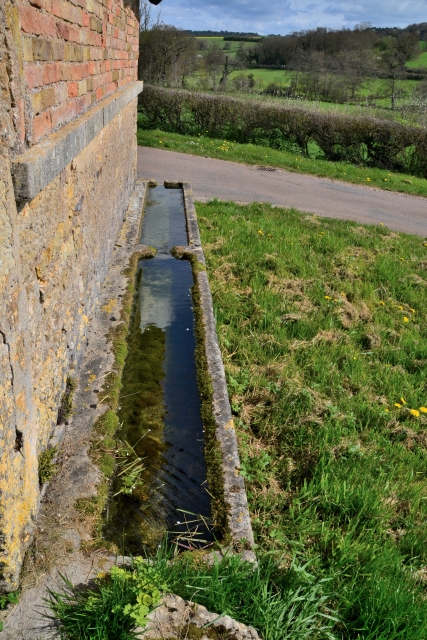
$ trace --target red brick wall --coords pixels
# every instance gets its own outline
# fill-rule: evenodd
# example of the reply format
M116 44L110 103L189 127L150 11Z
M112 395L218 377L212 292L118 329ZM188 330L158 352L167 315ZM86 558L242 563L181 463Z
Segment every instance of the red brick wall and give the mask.
M28 87L27 96L29 107L24 121L26 142L31 145L84 112L97 102L129 83L137 80L138 39L139 33L138 4L133 0L129 3L121 0L32 0L18 0L24 78Z

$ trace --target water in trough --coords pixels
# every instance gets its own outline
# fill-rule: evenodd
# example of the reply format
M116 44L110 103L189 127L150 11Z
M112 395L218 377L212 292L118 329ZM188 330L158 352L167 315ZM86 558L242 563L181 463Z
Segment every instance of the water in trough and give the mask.
M210 516L210 499L206 482L206 466L204 456L204 436L200 410L201 405L196 376L195 348L196 344L192 295L193 277L190 262L176 259L170 253L171 247L188 245L182 190L159 187L149 188L140 243L154 247L158 252L153 259L139 261L137 286L128 341L128 354L125 364L120 401L119 417L121 424L120 438L131 446L143 461L142 483L129 493L120 493L110 500L105 534L128 553L140 553L142 547L155 548L168 532L171 537L179 535L183 546L188 543L188 530L197 532L193 542L213 539L206 523Z

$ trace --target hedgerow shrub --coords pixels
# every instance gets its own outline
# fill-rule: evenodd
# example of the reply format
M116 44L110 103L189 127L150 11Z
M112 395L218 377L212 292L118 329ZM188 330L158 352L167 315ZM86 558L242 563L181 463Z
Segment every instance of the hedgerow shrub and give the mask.
M237 99L233 97L162 88L146 85L139 101L139 109L143 116L142 127L149 129L161 129L182 134L196 135L200 133L244 143L261 143L277 149L294 149L308 156L310 143L315 143L314 148L320 149L322 156L331 161L344 161L391 170L408 172L427 178L427 130L396 122L367 116L359 116L328 111L311 111L298 106L283 105L266 102Z

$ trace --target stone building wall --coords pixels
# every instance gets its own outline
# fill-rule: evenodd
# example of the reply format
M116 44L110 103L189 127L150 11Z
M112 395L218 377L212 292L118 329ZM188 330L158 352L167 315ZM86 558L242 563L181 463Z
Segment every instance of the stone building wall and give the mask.
M136 83L138 19L138 5L121 0L74 0L0 0L0 589L16 590L24 554L29 543L40 500L37 460L46 448L57 425L58 412L68 376L77 370L85 348L85 337L135 180L136 164L136 101L142 83Z

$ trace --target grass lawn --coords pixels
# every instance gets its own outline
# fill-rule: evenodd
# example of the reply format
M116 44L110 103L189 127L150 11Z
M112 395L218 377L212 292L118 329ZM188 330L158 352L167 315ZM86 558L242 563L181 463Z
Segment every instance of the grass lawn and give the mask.
M281 551L287 564L309 562L310 572L321 578L332 578L330 589L335 593L333 605L342 621L334 626L335 637L345 640L426 640L427 630L427 243L418 237L392 233L383 226L364 226L344 221L331 220L261 204L245 206L215 201L197 206L219 333L240 448L242 472L247 482L248 496L257 543L261 549Z
M149 130L137 129L138 145L167 149L179 152L228 160L253 165L265 165L282 168L292 172L308 174L339 180L352 183L372 186L390 191L396 191L414 195L427 196L427 180L412 176L373 168L357 167L350 164L307 158L290 151L280 151L258 145L234 143L210 138L206 136L187 136L156 130Z

